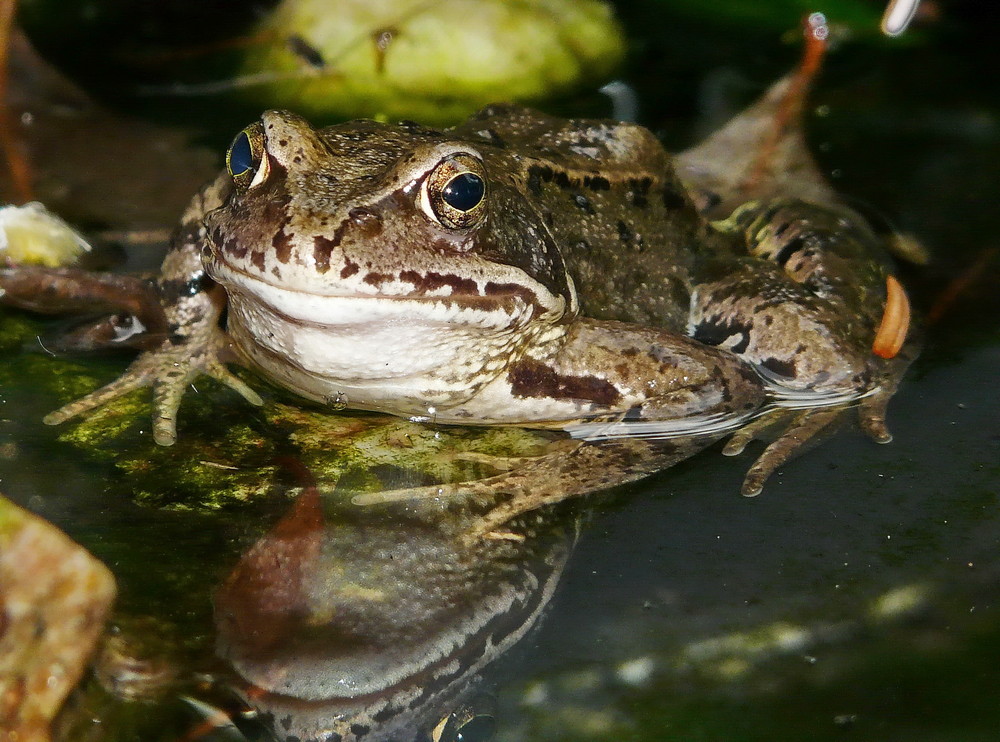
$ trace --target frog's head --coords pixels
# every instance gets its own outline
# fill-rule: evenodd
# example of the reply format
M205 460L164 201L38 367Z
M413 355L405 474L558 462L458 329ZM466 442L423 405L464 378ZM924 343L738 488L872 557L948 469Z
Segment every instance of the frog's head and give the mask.
M511 343L574 316L577 306L575 290L542 214L519 192L496 152L484 157L483 146L412 125L393 126L362 120L316 131L296 114L271 110L236 137L227 155L228 198L206 217L206 265L211 276L226 287L239 336L269 345L268 352L285 352L304 327L324 328L328 337L366 326L365 337L381 344L382 352L405 354L417 344L435 349L434 364L455 366L477 356L485 360L498 355L497 337L504 338L502 353L511 354ZM329 352L313 348L294 361L321 374L351 373L327 364Z

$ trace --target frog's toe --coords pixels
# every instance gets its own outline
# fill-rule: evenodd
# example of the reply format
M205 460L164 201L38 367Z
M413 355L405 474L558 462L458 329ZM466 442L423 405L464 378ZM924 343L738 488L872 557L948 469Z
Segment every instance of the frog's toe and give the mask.
M877 443L883 444L891 442L893 437L886 423L887 406L895 390L890 391L881 391L864 399L859 406L858 413L859 424L864 433Z
M741 494L746 497L753 497L760 494L765 483L778 468L803 451L803 447L808 443L815 442L819 435L828 429L842 416L843 408L836 407L809 410L797 414L790 422L787 428L778 439L769 444L747 472L741 488Z
M722 454L726 456L736 456L742 454L746 447L755 437L752 431L740 430L733 434L723 447Z
M178 369L177 373L169 375L166 380L155 383L154 387L153 410L153 438L158 445L165 446L173 445L177 440L176 427L177 414L189 376Z
M71 402L48 414L43 419L43 423L47 425L56 425L102 406L136 389L148 385L148 380L142 375L126 373L114 381L95 391Z
M772 413L754 420L733 432L722 450L722 454L726 456L736 456L742 454L748 444L754 440L764 437L766 431L781 423L783 418Z
M262 397L237 376L228 370L225 365L220 362L212 362L203 370L206 374L225 385L242 396L246 401L255 406L260 406L264 404Z

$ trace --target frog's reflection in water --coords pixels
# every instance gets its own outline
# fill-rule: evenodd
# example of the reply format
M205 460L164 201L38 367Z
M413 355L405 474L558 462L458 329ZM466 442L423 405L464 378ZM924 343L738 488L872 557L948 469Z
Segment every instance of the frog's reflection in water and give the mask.
M425 501L373 509L328 502L313 489L306 489L288 514L244 555L214 596L219 653L239 675L239 692L282 740L374 740L471 742L490 738L494 721L475 689L479 673L526 635L549 602L577 535L576 519L544 509L524 516L488 538L462 538L489 506L481 502Z

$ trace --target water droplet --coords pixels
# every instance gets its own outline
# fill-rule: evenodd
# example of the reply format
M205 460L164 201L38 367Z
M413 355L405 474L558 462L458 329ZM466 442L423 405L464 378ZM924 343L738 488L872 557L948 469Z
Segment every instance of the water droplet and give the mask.
M347 395L342 392L337 392L334 396L326 398L326 402L333 410L343 410L348 406L349 402Z

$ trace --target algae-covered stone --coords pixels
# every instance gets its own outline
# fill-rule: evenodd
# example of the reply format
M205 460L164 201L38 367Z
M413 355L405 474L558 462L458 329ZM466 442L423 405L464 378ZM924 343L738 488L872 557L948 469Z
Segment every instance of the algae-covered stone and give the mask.
M14 505L0 496L0 610L3 616L3 630L0 636L0 697L3 701L0 717L0 739L28 742L48 742L50 725L69 693L80 679L101 633L115 594L115 581L106 567L52 525Z
M311 116L414 118L426 122L452 122L496 100L535 100L569 91L583 83L603 80L624 56L624 35L609 6L598 0L442 0L349 0L332 5L321 0L285 0L259 27L260 37L269 40L248 52L243 72L247 89L262 106L287 106Z

